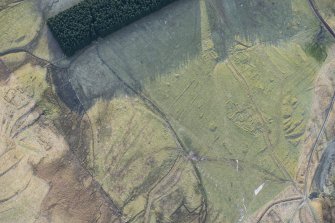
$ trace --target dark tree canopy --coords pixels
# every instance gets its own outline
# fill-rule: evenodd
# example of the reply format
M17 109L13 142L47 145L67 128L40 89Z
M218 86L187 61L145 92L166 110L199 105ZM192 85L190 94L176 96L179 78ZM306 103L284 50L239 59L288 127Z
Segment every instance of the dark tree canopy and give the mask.
M53 17L48 19L48 26L64 52L68 56L72 56L77 51L90 44L94 40L99 37L103 37L155 11L176 0L84 0L84 1L64 11Z

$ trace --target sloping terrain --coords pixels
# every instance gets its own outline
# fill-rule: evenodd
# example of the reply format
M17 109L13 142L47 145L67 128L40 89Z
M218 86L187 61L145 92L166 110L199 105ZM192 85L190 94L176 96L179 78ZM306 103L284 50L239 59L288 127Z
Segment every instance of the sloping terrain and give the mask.
M320 67L320 61L307 50L308 44L315 41L315 37L319 32L319 26L308 6L307 2L295 2L286 7L293 8L292 4L299 5L299 9L288 24L283 23L283 30L292 23L310 24L308 30L303 26L297 26L294 31L282 34L282 38L272 39L274 46L261 43L257 43L262 37L256 40L257 33L250 34L253 38L241 35L238 40L229 47L229 56L224 52L218 52L212 33L212 21L216 19L208 16L208 8L204 1L197 3L186 2L178 4L191 4L197 7L202 20L195 27L185 26L187 35L197 28L200 38L192 38L193 46L201 46L197 53L185 60L184 65L173 66L173 61L179 58L173 57L170 63L167 57L172 53L164 54L164 65L153 61L162 57L152 55L152 48L160 49L158 53L164 52L165 46L171 46L164 43L178 37L172 36L166 40L157 42L150 41L150 45L140 44L139 36L145 41L151 31L146 30L146 35L140 35L137 26L148 27L146 19L99 42L88 51L93 61L99 58L107 75L98 79L101 84L124 82L131 89L130 93L143 95L154 104L167 116L177 134L182 139L182 145L189 153L196 154L194 159L196 167L201 175L208 198L210 214L209 221L234 221L254 211L284 188L293 183L299 152L299 143L302 141L310 111L311 91L317 71ZM75 64L73 70L74 79L71 79L83 104L90 103L86 88L92 90L92 86L82 71L84 64ZM101 87L97 89L103 96L118 89L115 85L108 85L111 90ZM181 42L176 50L187 50L188 44ZM255 190L262 185L263 191L255 196ZM270 25L265 26L263 30L257 32L269 32ZM302 22L302 14L308 15L309 20ZM166 18L161 25L169 25L170 21ZM179 20L174 17L173 28ZM165 31L156 30L155 35ZM175 12L183 9L180 5ZM138 41L133 42L135 35ZM146 47L140 51L138 47ZM135 54L141 51L141 56ZM165 64L171 67L164 68Z
M0 38L0 151L10 151L0 156L4 160L0 166L0 222L219 222L279 222L288 220L313 222L320 213L319 201L310 203L306 197L312 191L311 182L323 150L334 135L334 117L331 105L333 89L333 39L315 16L307 0L289 0L281 1L253 0L249 1L189 0L178 1L96 42L69 58L64 56L46 26L46 19L74 5L79 1L55 0L42 1L28 0L23 2L7 1L0 4L0 22L3 33ZM334 6L330 0L317 0L316 3L329 25L334 28ZM317 213L311 212L313 206Z

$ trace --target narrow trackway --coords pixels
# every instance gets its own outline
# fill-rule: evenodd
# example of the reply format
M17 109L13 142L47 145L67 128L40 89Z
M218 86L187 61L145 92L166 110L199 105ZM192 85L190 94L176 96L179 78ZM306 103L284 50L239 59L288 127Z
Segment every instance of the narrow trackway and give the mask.
M288 179L297 190L299 191L296 183L282 162L277 156L274 151L274 146L270 138L269 128L261 111L259 107L254 99L247 81L244 77L242 73L240 73L236 67L233 62L228 62L228 66L231 70L240 84L245 86L245 91L254 108L255 111L263 125L265 129L265 132L263 132L264 140L267 146L267 149L269 149L269 155L275 164L282 172Z
M310 151L309 158L308 156L308 161L305 173L304 186L304 197L288 198L289 199L280 200L271 204L272 205L268 206L258 219L257 222L260 222L265 215L272 207L281 203L285 203L285 202L293 200L306 199L308 195L307 193L309 192L309 188L307 188L308 176L310 169L312 158L314 154L317 147L317 145L322 135L328 121L335 102L335 89L334 91L331 100L331 101L326 112L326 116L322 124L320 131L319 131ZM321 14L318 9L314 1L315 0L307 0L309 5L313 12L330 34L335 40L335 32L326 21Z
M159 192L159 190L169 183L169 181L174 181L171 179L181 166L182 164L182 158L180 155L175 161L173 166L172 167L165 176L162 177L150 191L149 191L146 205L144 213L144 223L150 223L150 216L151 208L154 202L155 198ZM176 182L171 183L174 184L176 184Z
M284 203L289 202L298 201L303 199L303 197L302 196L298 196L296 197L292 197L288 198L275 201L270 204L262 213L259 217L257 221L257 223L259 223L261 220L265 215L273 206Z
M335 102L335 91L334 91L328 108L326 111L326 116L322 124L321 128L313 145L311 149L309 154L307 166L305 174L304 187L304 192L306 198L309 189L307 183L308 185L308 180L311 163L314 154L317 147L317 145L322 135L328 121ZM308 2L313 12L320 21L325 27L327 30L332 36L335 40L335 33L334 31L325 20L320 13L314 1L315 0L308 0Z
M50 66L61 69L65 69L60 67L59 67L50 61L47 60L37 56L32 53L28 50L24 48L14 48L1 52L0 53L0 57L6 56L11 54L20 53L25 53L37 60L45 64L47 64L43 66Z
M119 76L112 68L102 57L99 50L99 45L96 46L97 55L98 57L101 61L110 71L113 75L131 91L139 97L149 108L152 111L160 116L166 124L169 130L170 130L174 137L178 145L182 150L183 154L187 157L188 153L187 149L173 127L166 114L150 99L145 95L138 91ZM201 222L206 222L207 216L208 201L206 192L205 190L200 172L197 167L195 161L191 160L190 161L191 163L195 172L197 179L199 182L199 184L202 196L203 196L204 208L205 213Z
M99 55L99 57L103 63L107 66L120 81L124 83L127 88L128 88L141 98L152 110L159 114L166 123L173 134L176 140L185 153L187 153L187 151L181 140L175 131L171 124L166 115L157 105L144 95L138 92L118 76ZM308 190L307 185L308 177L308 173L310 169L311 162L318 143L322 135L330 116L333 107L335 102L335 91L334 91L329 107L326 112L326 116L323 122L322 126L312 147L308 158L308 162L305 176L304 193L307 197ZM59 67L51 62L33 55L32 53L25 49L19 48L11 49L7 51L0 52L0 57L8 54L15 53L23 52L28 54L34 58L44 63L48 66L64 69L64 68ZM334 31L325 20L320 13L314 1L315 0L307 0L310 6L317 18L318 18L328 31L335 39L335 33ZM203 187L200 173L193 161L191 161L201 185L203 194L205 201L205 208L207 208L207 198L205 190ZM271 204L262 215L262 217L275 205L281 203L301 199L301 197L296 197L277 201ZM206 216L203 220L205 222L206 220Z
M315 0L308 0L308 2L310 6L314 13L320 21L325 27L331 35L335 38L335 32L325 20L320 13L314 1Z

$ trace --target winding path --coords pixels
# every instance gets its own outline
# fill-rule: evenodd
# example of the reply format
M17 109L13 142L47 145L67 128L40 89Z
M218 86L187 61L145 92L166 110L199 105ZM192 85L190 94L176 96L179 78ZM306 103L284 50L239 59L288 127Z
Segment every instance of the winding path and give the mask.
M281 200L274 202L268 206L258 219L257 222L260 222L265 215L272 207L281 203L289 202L290 201L299 200L303 199L306 200L309 192L308 184L309 176L308 176L311 168L311 164L313 156L317 148L318 143L320 140L325 128L327 124L335 102L335 91L334 91L332 96L331 101L328 107L328 109L326 109L326 116L319 131L315 140L311 148L309 153L307 165L305 173L304 186L304 197L297 197L289 198ZM335 40L335 33L334 31L326 21L323 17L318 9L314 0L307 0L309 5L313 12L330 34Z
M310 154L308 158L307 168L305 173L304 188L304 193L307 198L308 188L308 177L313 156L317 147L317 145L322 135L328 121L335 102L335 92L334 90L328 109L326 109L326 116L322 124L321 128L313 145L310 151ZM316 16L325 27L327 30L332 36L335 40L335 33L334 31L325 20L320 13L314 1L315 0L308 0L308 2L312 10Z
M119 76L113 69L103 58L100 53L98 44L96 48L98 57L101 61L110 71L113 75L131 91L141 99L149 108L152 111L160 116L166 124L169 130L170 130L178 145L182 150L182 153L186 156L188 155L188 151L184 144L176 132L168 118L166 114L150 99L145 95L138 91ZM191 163L195 172L197 178L199 182L199 186L201 191L202 197L203 195L204 214L202 217L201 222L206 222L207 216L208 201L206 192L202 182L202 179L201 174L196 165L195 161L191 160L190 161Z

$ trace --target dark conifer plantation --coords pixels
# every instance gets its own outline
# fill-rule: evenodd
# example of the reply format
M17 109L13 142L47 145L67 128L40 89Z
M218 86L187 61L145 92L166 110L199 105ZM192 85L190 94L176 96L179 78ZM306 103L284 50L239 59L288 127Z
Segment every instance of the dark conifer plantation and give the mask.
M84 0L84 1L60 13L54 17L48 19L48 24L51 31L62 49L67 56L72 56L77 51L90 44L94 40L99 37L103 37L155 11L176 0Z

